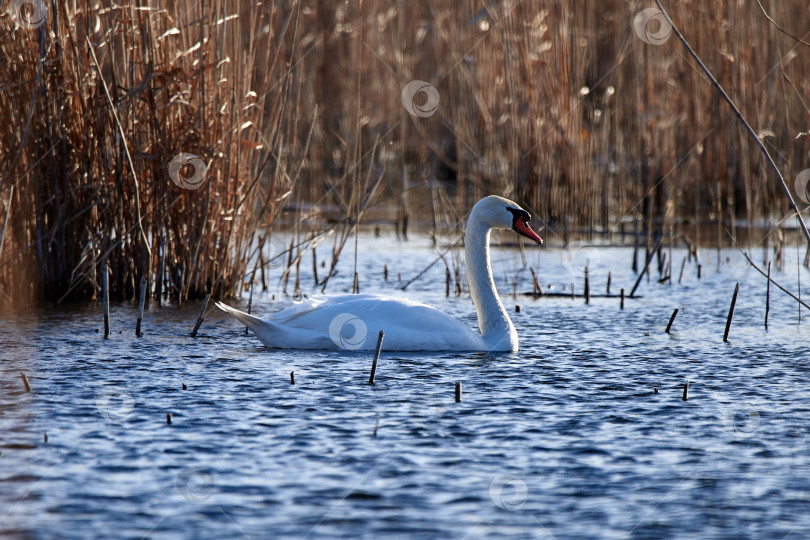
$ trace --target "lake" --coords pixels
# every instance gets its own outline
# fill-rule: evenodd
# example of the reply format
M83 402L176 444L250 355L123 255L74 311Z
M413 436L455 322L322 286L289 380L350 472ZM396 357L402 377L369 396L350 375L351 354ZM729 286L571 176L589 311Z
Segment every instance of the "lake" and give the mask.
M792 299L772 287L768 331L764 327L766 282L736 250L701 250L702 278L692 260L677 284L685 249L672 250L673 283L658 284L657 264L622 311L618 298L512 297L516 275L519 291L532 292L531 276L518 249L494 249L495 278L521 339L520 353L490 354L382 352L374 386L367 384L372 357L368 352L267 350L238 323L212 306L196 340L188 336L202 304L148 308L141 338L133 336L137 309L128 303L111 306L111 339L102 339L101 305L2 313L0 324L2 355L0 386L0 532L8 538L378 538L382 537L463 538L805 538L810 536L808 324ZM477 327L470 295L445 296L445 267L441 260L403 292L399 289L437 257L428 238L363 235L358 261L361 291L397 295L429 303ZM603 293L611 271L611 294L633 286L632 248L527 248L524 254L545 292L581 292L583 259L587 257L592 294ZM293 303L280 295L279 268L271 268L269 291L254 295L253 314L270 313ZM773 278L792 292L810 283L810 271L797 268L797 252L789 248L784 272L773 270ZM348 247L327 293L349 293L352 281L352 247ZM741 287L727 344L722 333L736 282ZM305 294L314 290L309 270L300 279ZM663 332L675 307L679 309L670 334ZM454 383L462 382L462 402L454 401ZM26 393L20 372L25 373L33 391ZM248 296L230 303L245 308ZM751 255L760 265L762 249ZM682 395L688 378L688 402Z

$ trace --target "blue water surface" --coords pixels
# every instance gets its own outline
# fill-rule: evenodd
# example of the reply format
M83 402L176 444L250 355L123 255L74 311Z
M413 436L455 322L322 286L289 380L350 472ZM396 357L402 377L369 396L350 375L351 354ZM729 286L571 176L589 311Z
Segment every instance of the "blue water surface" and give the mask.
M810 538L808 325L794 300L772 287L768 331L764 327L766 281L735 250L701 251L702 279L694 260L681 267L686 250L671 251L673 283L658 283L658 267L622 311L618 298L532 298L512 293L532 290L530 265L547 292L581 292L587 263L592 293L605 293L609 271L612 295L634 284L631 248L596 248L580 245L567 249L494 249L495 276L521 339L519 354L383 352L373 387L367 383L372 357L366 352L284 351L266 349L238 323L212 307L196 339L189 336L201 304L148 308L142 338L134 337L135 305L112 305L112 337L101 339L101 309L97 305L3 313L0 322L0 533L8 538L579 538ZM399 288L437 258L437 252L426 238L362 237L358 263L361 290L404 296L437 306L476 327L475 313L468 294L445 296L445 262L439 261L403 292ZM268 292L256 291L253 313L270 313L293 302L281 294L280 268L271 268ZM773 278L795 293L810 276L793 255ZM353 274L353 251L350 246L327 292L348 292ZM736 282L741 288L728 343L723 342L723 329ZM301 272L302 290L314 292L311 271ZM663 332L674 308L680 309L670 335ZM462 382L463 401L454 401L454 383ZM33 390L26 393L20 373L25 373ZM681 399L688 378L688 402ZM233 304L246 307L247 295Z

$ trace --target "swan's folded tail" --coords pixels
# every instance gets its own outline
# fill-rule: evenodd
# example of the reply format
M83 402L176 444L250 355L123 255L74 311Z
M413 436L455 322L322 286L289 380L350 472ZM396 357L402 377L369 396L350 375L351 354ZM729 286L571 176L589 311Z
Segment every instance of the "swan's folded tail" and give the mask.
M265 346L271 348L299 348L302 341L307 343L309 348L320 349L335 348L334 343L327 334L308 329L296 328L291 329L272 321L261 319L217 301L215 303L219 308L228 313L250 329Z
M234 317L254 332L258 336L263 336L265 332L272 329L271 325L265 321L259 318L231 307L219 301L215 301L215 305L221 309Z

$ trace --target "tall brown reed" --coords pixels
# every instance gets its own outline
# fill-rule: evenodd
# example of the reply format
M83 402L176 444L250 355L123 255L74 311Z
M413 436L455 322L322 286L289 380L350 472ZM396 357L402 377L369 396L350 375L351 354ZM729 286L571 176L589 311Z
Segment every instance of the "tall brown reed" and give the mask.
M680 229L694 243L722 241L727 230L736 235L735 218L772 220L786 215L788 207L740 128L673 38L654 46L635 33L634 16L652 4L614 0L588 3L557 0L486 2L479 0L300 2L290 0L259 4L245 0L94 2L47 2L48 20L38 29L19 28L11 17L0 18L0 181L0 201L15 187L10 222L0 259L0 293L23 300L92 295L97 290L99 262L110 259L113 294L132 298L141 275L175 298L234 292L256 252L256 227L272 223L281 208L296 202L295 224L308 223L330 206L346 228L334 237L333 263L368 210L376 204L399 223L430 215L435 229L451 221L454 228L479 196L495 192L520 200L548 224L546 235L574 230L612 230L628 215L649 230L667 231L689 221L696 229ZM712 3L684 0L669 6L671 16L773 151L787 179L808 167L808 139L794 137L809 126L810 52L777 30L752 3L723 0ZM181 152L199 155L208 165L207 180L198 191L183 190L170 181L167 165ZM412 80L425 80L437 89L441 102L432 115L414 117L402 104L402 89ZM771 17L800 37L796 24L810 15L806 1L763 2ZM698 223L713 225L712 239L699 231ZM301 247L302 230L296 226L295 240ZM300 263L301 248L289 259Z
M548 235L576 229L614 231L622 218L638 220L644 229L688 235L693 243L726 242L726 231L736 236L736 217L749 224L784 217L789 210L778 187L762 167L762 159L703 76L685 55L674 36L658 45L647 43L635 32L634 17L653 3L551 1L487 3L479 0L416 2L321 3L308 15L317 29L313 52L302 59L312 89L311 102L323 104L325 111L312 143L310 198L331 202L346 213L352 193L356 165L379 138L383 150L374 157L385 167L384 199L399 203L398 220L409 213L436 216L435 208L419 202L445 191L461 215L481 196L495 191L527 203L548 225ZM672 14L700 54L777 155L785 177L791 179L808 166L808 140L794 137L807 129L810 62L802 61L810 52L779 31L754 4L724 0L711 4L685 0L672 7ZM436 87L442 100L434 114L424 117L411 116L400 103L403 87L416 78ZM804 2L766 2L769 15L800 35L793 25L810 14ZM711 238L697 225L712 226Z
M6 300L31 301L93 296L98 289L100 262L108 260L112 269L111 294L133 298L141 276L149 280L151 290L179 299L232 292L245 273L257 227L272 222L281 195L296 185L307 143L301 124L313 121L311 109L305 119L299 106L300 80L295 75L290 52L297 50L299 8L283 10L249 1L206 1L176 0L165 4L154 2L44 2L48 17L34 29L19 24L19 15L0 18L0 84L0 130L0 196L15 186L8 234L0 259L0 287ZM207 168L201 188L186 190L171 180L169 164L181 153L196 155ZM180 176L199 172L186 166Z

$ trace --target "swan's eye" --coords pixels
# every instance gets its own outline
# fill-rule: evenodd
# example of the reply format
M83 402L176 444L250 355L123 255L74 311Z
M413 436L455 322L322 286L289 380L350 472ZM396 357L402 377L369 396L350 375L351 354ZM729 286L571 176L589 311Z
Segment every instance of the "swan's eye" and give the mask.
M531 218L530 214L524 210L506 206L506 209L513 215L512 226L514 227L521 221L527 225Z

